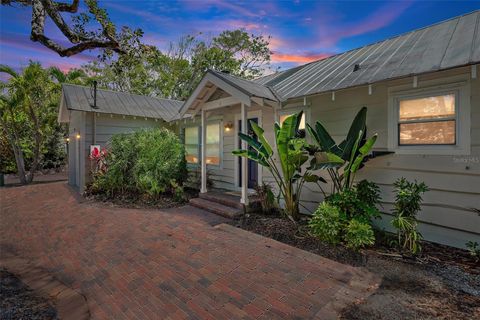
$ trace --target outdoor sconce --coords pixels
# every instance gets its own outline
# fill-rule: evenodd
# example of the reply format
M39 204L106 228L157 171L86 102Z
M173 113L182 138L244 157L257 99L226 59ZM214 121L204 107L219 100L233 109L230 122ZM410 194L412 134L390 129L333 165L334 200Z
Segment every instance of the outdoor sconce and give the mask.
M65 140L67 144L70 142L70 138L68 137L66 137Z
M81 137L80 133L77 133L76 135L76 139L79 140Z
M225 124L224 127L226 132L228 132L233 129L233 123L231 122L229 122Z

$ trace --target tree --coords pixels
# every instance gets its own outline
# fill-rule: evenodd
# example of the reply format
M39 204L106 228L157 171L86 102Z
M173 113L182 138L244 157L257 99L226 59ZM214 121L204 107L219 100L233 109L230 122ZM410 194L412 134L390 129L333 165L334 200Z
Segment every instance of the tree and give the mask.
M0 64L0 72L10 74L10 79L6 82L2 82L2 90L0 98L0 123L2 132L10 144L15 157L18 175L22 184L30 183L39 167L43 151L45 147L46 137L54 135L59 97L59 87L52 81L48 72L38 63L31 62L21 73L15 72L12 68Z
M106 10L99 7L96 0L84 0L88 11L78 13L80 0L73 0L70 4L62 2L50 0L1 0L1 5L10 5L17 4L21 6L28 6L32 7L31 31L30 38L33 41L38 42L62 56L68 57L77 54L86 50L101 49L118 53L126 53L129 40L133 37L141 36L142 32L140 29L134 30L124 27L118 32L115 25L109 18ZM45 26L48 16L57 28L67 39L71 45L66 47L52 39L45 34ZM72 24L71 26L65 21L62 14L67 13L72 14L71 18ZM95 30L90 27L92 22L98 23L101 27Z
M257 36L249 34L243 30L225 31L208 41L204 39L201 34L194 36L189 35L181 38L178 42L170 44L169 48L163 52L155 47L142 44L138 39L131 40L131 48L127 54L107 57L98 62L92 62L85 66L85 70L91 77L96 79L101 87L105 87L116 90L180 100L186 99L192 92L208 69L228 72L241 77L252 78L259 76L269 67L270 53L268 46L270 37Z

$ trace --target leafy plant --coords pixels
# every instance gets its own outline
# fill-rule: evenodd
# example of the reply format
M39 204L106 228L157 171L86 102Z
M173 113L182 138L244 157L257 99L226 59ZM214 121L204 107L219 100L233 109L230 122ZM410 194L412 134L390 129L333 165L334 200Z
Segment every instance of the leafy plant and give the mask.
M375 237L372 226L369 223L355 219L351 219L348 223L345 228L345 235L344 239L347 247L357 250L366 246L372 246L375 242Z
M310 164L310 170L326 169L331 177L333 183L332 188L332 193L343 191L352 187L356 173L362 167L366 157L370 152L377 139L377 133L366 140L366 120L367 108L363 107L357 114L352 123L346 138L338 145L332 137L321 123L317 121L314 128L307 124L307 130L312 137L315 144L308 147L310 153L314 156Z
M479 262L480 260L480 245L475 241L468 241L466 244L467 250L468 250L471 257L472 257L475 262Z
M250 122L256 138L250 136L240 132L238 136L254 149L252 150L236 150L232 153L238 156L245 157L254 161L266 168L270 171L278 187L280 193L278 198L282 197L285 203L285 213L290 219L295 220L299 218L299 205L302 188L305 182L325 182L324 179L311 173L309 170L302 172L302 165L305 164L309 157L304 148L306 144L305 140L301 138L297 138L297 134L302 116L303 112L292 115L286 118L282 125L275 123L274 128L278 159L280 167L277 166L277 159L275 159L273 148L264 136L264 130L252 121Z
M260 185L255 186L256 193L256 197L258 198L263 213L266 214L270 214L275 211L278 207L275 197L275 196L270 185L262 182L262 184Z
M309 222L309 226L312 234L319 238L328 242L332 244L335 244L339 242L341 238L341 234L345 219L345 218L337 207L326 202L322 202L312 216Z
M380 215L379 211L377 207L380 201L379 188L375 183L363 180L353 187L331 195L326 198L326 201L337 207L343 212L344 212L348 220L355 219L370 223L372 218L378 218Z
M395 215L391 223L397 230L397 238L398 244L403 250L407 250L413 254L417 254L421 249L420 242L422 238L421 234L417 230L418 223L417 218L417 213L421 210L422 194L429 190L425 183L410 182L403 178L399 178L394 184L396 194L394 207L393 211Z
M113 135L109 150L104 160L105 172L93 177L92 189L97 192L101 192L111 197L127 193L143 195L154 199L162 193L169 192L180 197L183 190L182 186L187 177L184 146L173 132L166 129L151 129L138 131L131 134Z

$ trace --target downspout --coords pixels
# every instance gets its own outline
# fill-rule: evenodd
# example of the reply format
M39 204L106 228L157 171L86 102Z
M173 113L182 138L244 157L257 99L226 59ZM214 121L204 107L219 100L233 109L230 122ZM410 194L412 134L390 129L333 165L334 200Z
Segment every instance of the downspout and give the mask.
M96 116L97 118L96 112L93 112L92 134L93 138L92 139L92 144L95 145L96 145ZM91 106L95 109L97 109L97 80L93 81L94 90L93 95L93 106Z

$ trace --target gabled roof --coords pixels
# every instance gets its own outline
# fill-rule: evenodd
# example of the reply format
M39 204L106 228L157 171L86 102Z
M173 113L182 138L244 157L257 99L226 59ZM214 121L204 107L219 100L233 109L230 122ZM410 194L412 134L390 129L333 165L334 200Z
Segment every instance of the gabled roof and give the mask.
M93 108L93 99L90 87L68 84L62 84L62 102L68 110L74 110L101 113L124 115L160 119L168 121L178 117L178 113L183 103L182 101L164 99L101 89L97 89L97 108Z
M275 95L270 88L262 84L257 82L251 81L225 73L220 72L212 70L207 71L220 78L228 83L233 86L242 91L247 95L261 98L265 98L274 101L279 101Z

